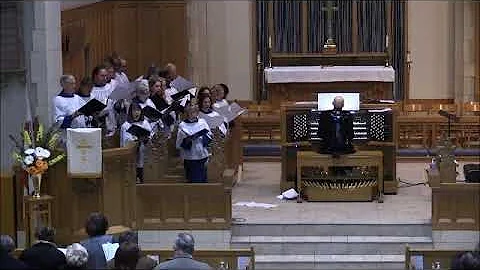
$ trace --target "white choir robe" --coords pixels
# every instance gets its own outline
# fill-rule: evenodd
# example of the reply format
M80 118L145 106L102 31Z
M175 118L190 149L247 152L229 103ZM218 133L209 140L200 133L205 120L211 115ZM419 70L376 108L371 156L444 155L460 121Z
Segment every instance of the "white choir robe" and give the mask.
M66 117L71 115L85 104L82 98L75 94L71 97L57 96L54 97L54 113L55 111L54 120L55 123L62 123ZM85 122L83 117L77 117L72 120L70 125L63 128L86 128Z
M199 118L197 122L190 123L183 121L179 124L178 128L178 132L176 140L176 148L180 150L180 152L182 159L193 160L198 160L206 158L209 156L208 149L203 144L201 137L195 139L192 143L191 149L187 150L181 147L181 145L186 137L204 129L206 129L209 131L206 136L207 136L211 139L213 138L213 134L212 134L208 125L204 119Z
M115 75L115 80L119 82L120 83L129 83L129 80L127 75L123 72L116 72Z
M104 86L98 87L100 86L94 86L91 92L91 96L105 104L107 106L102 112L103 114L108 113L108 115L106 118L106 122L107 136L111 136L114 134L117 127L115 116L114 105L116 101L108 98L113 91L117 84L116 80L112 80L112 81Z
M178 91L177 89L173 87L170 87L165 90L165 96L167 100L172 100L173 103L173 101L171 97L173 95L179 92Z
M126 131L132 126L130 125L136 125L141 127L150 131L151 135L150 134L150 138L152 137L154 133L153 134L152 128L150 124L147 120L144 120L140 122L135 122L131 123L127 122L123 123L120 129L120 146L123 147L127 146L130 143L138 140L138 138L134 135ZM143 142L139 142L137 152L136 163L136 167L139 168L143 168L144 166L144 160L145 146Z

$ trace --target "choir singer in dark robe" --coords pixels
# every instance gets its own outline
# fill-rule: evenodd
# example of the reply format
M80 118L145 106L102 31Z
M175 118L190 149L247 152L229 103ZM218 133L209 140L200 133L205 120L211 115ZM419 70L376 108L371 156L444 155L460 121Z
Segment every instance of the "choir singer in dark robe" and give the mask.
M350 112L341 110L344 106L344 99L340 96L336 96L333 101L333 110L329 111L323 112L321 116L321 126L323 142L321 152L335 155L354 153L355 151L352 144L353 138L353 118Z

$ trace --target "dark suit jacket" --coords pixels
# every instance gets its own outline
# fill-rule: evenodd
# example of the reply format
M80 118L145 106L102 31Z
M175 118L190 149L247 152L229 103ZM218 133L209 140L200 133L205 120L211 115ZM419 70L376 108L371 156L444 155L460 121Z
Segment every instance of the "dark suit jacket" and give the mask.
M85 240L80 243L86 249L88 253L88 261L87 265L88 269L107 269L107 264L102 246L102 244L111 243L114 241L111 235L100 235L102 236L91 237Z
M0 270L23 269L28 269L28 267L26 264L19 260L15 258L14 258L7 253L3 251L0 251Z
M158 263L154 260L146 256L140 257L136 265L136 269L139 270L152 270L157 264ZM115 260L113 257L113 259L107 262L107 268L110 269L115 269Z
M172 259L159 264L158 266L153 269L156 270L187 270L185 269L192 270L212 270L212 269L208 264L194 260L191 256L185 255L181 256L176 256Z
M19 258L22 261L32 268L39 269L61 269L65 266L66 262L65 255L52 243L44 242L38 242L31 247L23 251Z
M321 116L320 127L321 136L323 139L322 148L324 151L331 152L347 153L353 151L352 141L354 136L353 131L353 116L348 112L344 111L336 112L332 110L330 111L322 112ZM336 125L339 124L340 126L339 134L337 134Z

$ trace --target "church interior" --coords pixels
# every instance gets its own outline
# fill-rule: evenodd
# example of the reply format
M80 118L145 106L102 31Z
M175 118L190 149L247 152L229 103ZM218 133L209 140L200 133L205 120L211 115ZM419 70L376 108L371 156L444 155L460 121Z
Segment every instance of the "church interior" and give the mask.
M250 269L480 269L480 3L475 1L275 0L153 0L147 1L67 0L59 1L1 1L0 52L1 165L0 176L0 269Z

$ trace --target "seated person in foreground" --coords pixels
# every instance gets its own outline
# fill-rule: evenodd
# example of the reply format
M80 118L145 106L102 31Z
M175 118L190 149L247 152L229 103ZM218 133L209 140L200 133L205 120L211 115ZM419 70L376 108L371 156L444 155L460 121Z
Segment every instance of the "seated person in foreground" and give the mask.
M186 119L179 124L176 142L176 146L180 151L181 156L184 161L184 167L187 180L192 183L203 183L207 182L207 169L206 164L209 156L208 149L208 145L211 141L213 136L208 125L205 120L198 117L198 106L190 103L185 107Z
M157 264L157 262L151 258L147 256L142 256L139 252L135 267L132 269L141 269L150 270L154 268ZM130 246L122 246L122 244L127 243L131 243L134 245L138 245L138 238L136 233L132 231L128 231L123 233L119 236L118 241L120 245L119 250L121 246L123 250L124 249ZM116 262L117 253L114 258L107 262L108 269L118 269L118 264ZM127 252L123 251L118 254L123 260ZM120 262L121 265L126 263L124 262Z
M174 251L174 255L172 259L159 264L158 266L153 269L158 270L178 270L182 269L197 270L203 270L212 269L208 264L194 260L192 255L194 251L194 240L193 236L187 233L179 233L176 239L173 247Z
M73 243L66 248L66 266L62 269L65 270L76 270L89 269L87 268L88 258L88 253L87 251L81 244L77 243Z
M102 246L102 244L111 243L113 242L113 237L110 235L106 235L109 226L107 218L103 214L99 213L91 213L86 222L85 228L87 235L88 233L89 238L85 240L80 243L86 249L88 253L88 269L106 269L107 264Z
M144 118L143 113L141 107L138 103L131 103L128 112L128 117L126 122L122 124L120 134L120 146L125 147L129 144L133 142L138 141L137 153L136 162L136 175L138 183L142 183L144 178L143 176L145 145L150 139L153 133L152 128L149 122ZM129 130L133 124L149 132L149 136L143 137L138 137L135 135L130 133Z
M323 141L322 144L321 152L336 155L354 153L355 151L352 144L353 138L353 117L348 111L342 111L344 104L344 99L340 95L334 98L333 104L334 109L330 111L322 112L321 117L320 126Z
M38 227L35 233L37 240L31 247L23 251L19 258L21 260L25 263L32 268L45 269L62 269L66 264L66 258L64 254L60 251L54 241L55 231L53 228L47 227Z
M15 251L15 245L14 241L10 236L6 235L0 235L0 268L1 270L22 269L28 269L27 265L21 261L15 258L12 253Z

